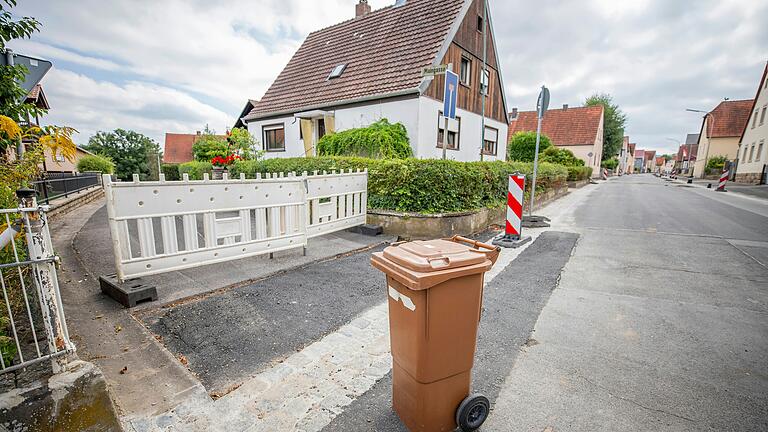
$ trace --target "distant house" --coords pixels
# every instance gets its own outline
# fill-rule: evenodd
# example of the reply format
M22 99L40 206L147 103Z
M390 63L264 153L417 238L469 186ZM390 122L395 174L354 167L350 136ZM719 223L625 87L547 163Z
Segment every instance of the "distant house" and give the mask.
M631 168L634 164L634 160L629 150L630 146L630 140L628 136L624 136L621 149L618 157L619 165L618 164L619 173L629 173Z
M626 163L627 163L626 168L626 173L630 173L630 174L635 172L635 155L636 143L629 143L628 146L627 158Z
M738 162L735 179L738 182L757 184L768 184L768 66L767 62L758 86L757 93L750 111L750 117L741 134L739 142Z
M406 128L415 156L421 158L441 158L443 134L447 133L447 158L465 161L479 160L482 154L486 160L505 160L506 154L505 139L508 127L504 88L499 69L492 19L483 20L483 0L418 0L398 1L394 5L372 12L367 0L360 0L355 9L355 18L311 33L266 92L240 120L262 144L267 157L295 157L315 155L317 141L327 133L365 126L384 118L392 122L401 122ZM457 90L457 118L449 122L446 133L442 115L444 76L422 77L423 68L451 63L461 82ZM483 33L487 27L486 71L482 71L483 59ZM485 99L485 127L481 115Z
M193 146L198 139L203 135L198 131L194 134L166 133L163 155L163 163L178 164L193 161ZM224 140L226 135L216 135Z
M77 172L77 165L79 160L84 156L93 154L77 145L74 158L72 161L65 159L63 155L57 153L55 154L49 149L46 148L44 152L44 159L41 167L44 172L49 173L73 173ZM36 84L27 95L24 102L33 105L41 109L50 110L51 108L41 84ZM30 126L37 126L42 127L40 115L37 115L33 118L28 116L23 123ZM35 142L28 140L23 143L28 146Z
M569 149L588 166L593 168L593 177L599 177L603 146L604 108L600 105L596 106L571 108L564 104L562 109L552 109L547 111L542 122L542 133L550 139L553 145ZM537 111L528 111L518 112L512 111L517 114L511 121L509 127L509 139L517 132L526 131L537 131Z
M666 163L666 159L662 156L656 156L655 161L655 163L654 172L659 173L663 172Z
M675 169L680 174L690 174L697 155L698 149L698 144L700 136L699 134L687 134L685 143L680 145L675 160Z
M643 172L649 173L655 171L656 163L655 164L656 158L656 150L645 150L644 153L644 161L643 165L644 167Z
M633 171L637 173L642 173L646 171L644 171L645 159L645 151L641 149L637 149L634 153L634 166Z
M704 116L700 132L698 158L694 165L694 176L700 178L705 175L705 168L710 158L714 156L724 156L730 160L736 159L738 153L740 138L749 119L754 100L724 101Z

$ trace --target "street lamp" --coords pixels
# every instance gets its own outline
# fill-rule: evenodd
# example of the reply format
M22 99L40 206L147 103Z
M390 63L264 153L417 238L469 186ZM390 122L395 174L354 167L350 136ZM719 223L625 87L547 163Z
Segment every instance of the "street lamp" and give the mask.
M704 120L710 115L711 119L707 120L708 125L708 129L707 136L707 148L705 154L705 158L704 165L702 171L702 179L706 173L706 169L708 162L708 158L709 152L711 145L711 140L712 130L714 123L715 117L713 113L714 112L701 110L687 108L686 111L691 112L704 114ZM693 173L691 173L691 178L693 177Z

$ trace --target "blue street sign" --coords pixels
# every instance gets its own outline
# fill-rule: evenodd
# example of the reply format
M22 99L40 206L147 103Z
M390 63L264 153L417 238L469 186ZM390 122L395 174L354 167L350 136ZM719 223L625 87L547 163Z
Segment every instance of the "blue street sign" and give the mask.
M444 104L443 110L444 116L451 119L455 119L456 115L456 104L459 80L457 74L449 70L445 74Z

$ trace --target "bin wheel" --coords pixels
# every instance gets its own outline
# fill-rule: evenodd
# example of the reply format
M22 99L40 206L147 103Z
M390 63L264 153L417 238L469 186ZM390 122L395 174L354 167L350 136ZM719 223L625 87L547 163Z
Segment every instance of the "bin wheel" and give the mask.
M472 394L463 400L459 406L456 413L456 422L461 430L465 432L472 432L479 428L487 418L490 411L490 402L488 398L479 394Z

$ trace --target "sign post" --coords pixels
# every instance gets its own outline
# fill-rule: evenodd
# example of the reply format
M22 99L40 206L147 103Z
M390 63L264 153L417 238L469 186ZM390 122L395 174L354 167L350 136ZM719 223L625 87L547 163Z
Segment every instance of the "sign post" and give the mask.
M529 214L527 218L524 222L524 226L529 227L549 227L548 218L541 216L534 216L533 212L535 201L535 193L537 177L538 159L540 144L542 121L548 108L550 97L550 91L544 86L542 86L537 103L537 115L538 119L536 137L535 153L534 158L532 184L530 198Z
M445 160L447 156L446 152L447 148L448 136L449 119L455 119L456 115L456 104L458 88L458 75L452 71L450 63L445 73L444 102L443 112L444 122L442 149L442 159Z

